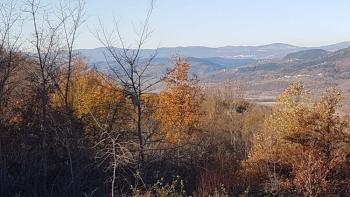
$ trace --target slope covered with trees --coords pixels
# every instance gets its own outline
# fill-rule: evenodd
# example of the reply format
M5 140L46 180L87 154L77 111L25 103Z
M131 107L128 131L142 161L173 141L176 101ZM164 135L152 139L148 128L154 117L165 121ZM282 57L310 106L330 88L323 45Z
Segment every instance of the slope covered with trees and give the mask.
M248 102L245 98L243 85L238 82L227 82L223 85L207 87L202 87L196 77L189 74L191 65L183 58L173 58L171 69L160 79L148 73L155 55L143 57L142 49L149 36L148 24L152 5L138 36L136 47L115 51L115 40L122 41L118 28L109 32L101 26L95 35L106 48L109 61L108 72L89 67L83 59L73 52L80 25L85 21L84 1L62 1L53 15L46 13L38 0L30 0L24 5L33 29L30 52L25 51L21 46L18 32L13 29L20 21L23 13L18 9L15 1L1 5L0 27L0 65L0 196L196 196L333 196L349 195L350 171L349 159L350 149L349 117L338 115L337 110L344 98L340 90L332 89L326 91L322 97L315 100L311 98L301 83L294 83L279 96L276 105L271 108ZM156 85L162 85L161 91L153 91Z

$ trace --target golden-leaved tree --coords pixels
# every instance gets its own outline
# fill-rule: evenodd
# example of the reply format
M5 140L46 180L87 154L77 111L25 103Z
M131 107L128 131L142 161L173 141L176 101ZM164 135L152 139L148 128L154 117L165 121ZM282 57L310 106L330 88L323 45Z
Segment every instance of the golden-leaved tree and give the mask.
M173 67L164 78L164 81L166 85L165 89L160 93L158 110L156 116L161 125L161 132L165 135L168 142L178 142L184 139L184 137L188 136L198 129L199 119L200 114L199 110L202 98L202 92L197 79L194 77L189 79L189 70L190 66L184 58L173 58Z
M334 192L347 192L349 177L339 175L349 170L349 166L346 163L346 159L349 155L347 148L349 145L349 123L345 121L336 113L340 103L343 99L342 93L335 89L330 89L326 91L320 99L312 102L301 83L293 83L279 96L271 115L266 119L265 128L255 134L253 144L253 148L250 157L245 165L246 169L248 173L254 173L255 180L264 181L264 186L269 192L294 191L294 188L298 193L308 196L316 196L334 194Z
M118 87L109 80L106 75L95 70L88 68L85 62L81 60L74 62L74 63L71 75L71 87L68 93L68 100L72 107L74 114L79 118L88 118L88 122L92 124L98 123L100 126L107 127L107 123L113 114L115 108L118 107L118 115L122 115L127 109L128 103L119 87ZM56 107L61 107L64 105L62 97L58 91L52 97L52 101ZM65 82L60 83L61 89L65 87Z

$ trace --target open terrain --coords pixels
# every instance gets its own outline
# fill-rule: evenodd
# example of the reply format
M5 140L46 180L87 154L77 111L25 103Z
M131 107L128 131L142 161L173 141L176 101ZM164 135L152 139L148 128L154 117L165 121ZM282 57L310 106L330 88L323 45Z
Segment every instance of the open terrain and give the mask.
M273 104L275 97L283 91L291 82L298 81L302 82L311 91L312 95L318 96L319 93L328 88L333 87L337 87L343 91L348 98L350 95L350 48L350 42L343 42L331 45L316 47L299 47L286 44L278 43L260 46L229 46L216 48L200 47L188 47L160 48L156 50L147 49L143 51L143 57L145 58L153 54L157 55L156 56L149 71L154 76L162 77L171 64L171 58L175 56L187 57L187 59L191 65L190 72L197 75L201 82L205 86L211 86L223 83L238 81L244 84L245 93L248 99L259 103L269 105ZM91 66L95 66L103 70L107 70L107 64L105 55L106 51L103 47L96 49L92 49L76 50L85 57ZM342 109L345 113L350 111L350 103L348 99Z

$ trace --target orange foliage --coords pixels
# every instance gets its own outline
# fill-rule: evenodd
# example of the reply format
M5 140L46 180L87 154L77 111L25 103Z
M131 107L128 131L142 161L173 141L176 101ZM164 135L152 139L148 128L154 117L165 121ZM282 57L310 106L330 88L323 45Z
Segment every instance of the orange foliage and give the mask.
M198 128L199 120L199 110L202 98L202 94L201 89L198 84L198 80L189 78L188 73L190 66L183 58L176 58L174 61L174 66L173 68L164 79L166 86L165 90L160 93L159 98L159 108L156 115L161 124L161 132L165 134L168 141L173 142L178 142L194 132Z

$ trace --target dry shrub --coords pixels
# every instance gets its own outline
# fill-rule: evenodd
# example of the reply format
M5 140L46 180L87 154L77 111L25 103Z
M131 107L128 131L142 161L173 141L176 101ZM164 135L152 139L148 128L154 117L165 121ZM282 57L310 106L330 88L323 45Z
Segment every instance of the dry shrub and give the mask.
M224 187L225 188L232 188L235 184L234 176L229 172L225 172L217 170L212 171L208 171L206 170L202 172L198 178L196 194L196 196L204 196L213 195L219 191L222 191ZM226 191L226 190L227 189L223 190Z
M132 189L132 196L137 197L154 197L152 196L161 197L184 197L186 196L186 192L184 190L184 186L182 180L180 180L178 176L177 179L173 180L171 183L167 184L164 183L163 180L158 181L153 185L144 191L139 189L135 188Z
M201 133L196 136L197 140L201 142L201 151L206 159L204 164L201 165L202 170L197 180L197 195L202 196L215 195L223 186L230 194L238 194L246 189L242 183L243 177L240 177L238 173L241 166L241 161L246 159L251 148L251 141L254 133L262 127L263 120L269 112L268 107L259 106L248 102L244 99L243 90L235 84L227 84L222 86L207 88L205 92L205 100L203 101L202 110L204 115L201 119Z
M297 189L306 196L319 196L321 193L329 190L329 186L330 184L328 179L327 181L327 175L330 169L325 162L318 153L312 150L306 150L301 156L300 162L295 162L294 171L295 174L294 183Z
M349 144L349 123L340 118L336 111L343 97L340 91L333 89L326 91L323 97L316 101L312 102L309 98L303 87L300 83L294 83L279 97L271 115L266 119L266 123L264 129L254 135L253 148L249 159L245 162L244 171L251 179L249 184L255 183L269 193L286 194L298 193L306 196L339 195L341 191L345 191L344 185L338 183L349 180L349 177L341 179L333 175L335 171L346 164L346 159L349 154L346 149ZM252 179L260 180L254 182ZM336 191L333 188L338 187Z

